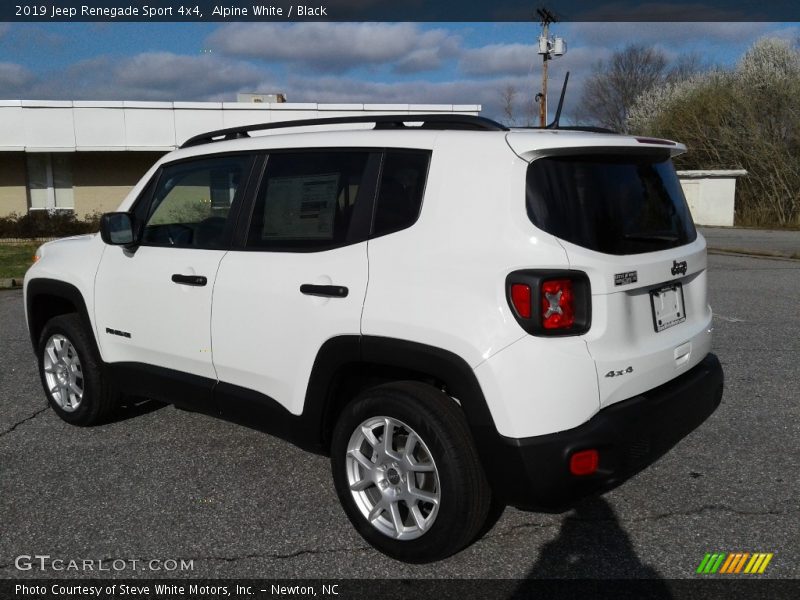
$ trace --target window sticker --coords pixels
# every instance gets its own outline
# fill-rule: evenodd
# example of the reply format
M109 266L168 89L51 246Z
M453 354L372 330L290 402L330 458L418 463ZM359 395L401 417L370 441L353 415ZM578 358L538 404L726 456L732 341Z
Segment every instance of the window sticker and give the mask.
M332 239L339 181L339 173L317 175L276 177L269 179L265 206L263 239Z

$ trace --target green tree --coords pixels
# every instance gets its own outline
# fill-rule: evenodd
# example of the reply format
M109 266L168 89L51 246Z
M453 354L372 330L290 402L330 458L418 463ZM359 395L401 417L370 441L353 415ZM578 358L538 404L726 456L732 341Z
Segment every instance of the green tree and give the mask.
M755 43L732 70L717 69L682 81L664 82L640 94L628 114L627 129L638 134L655 135L678 140L686 144L690 151L676 160L678 167L692 169L747 169L748 175L737 184L736 218L739 223L760 226L784 226L800 224L800 52L787 41L767 37Z

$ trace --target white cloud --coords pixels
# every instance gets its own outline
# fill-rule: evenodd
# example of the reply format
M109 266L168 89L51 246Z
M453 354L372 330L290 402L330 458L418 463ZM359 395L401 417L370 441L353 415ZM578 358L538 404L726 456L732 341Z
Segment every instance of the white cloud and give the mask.
M398 72L415 72L438 69L444 60L456 55L460 48L460 38L443 29L423 30L418 25L409 23L345 23L309 22L288 24L236 23L222 26L208 37L206 45L215 52L230 56L244 57L268 61L282 61L313 72L332 72L339 73L366 66L395 65Z
M211 55L181 55L164 52L141 53L111 68L114 85L122 89L172 93L178 88L187 97L206 97L225 92L229 93L238 89L254 85L263 78L264 74L262 70L248 63L218 57Z
M20 95L35 79L34 75L24 67L18 64L6 62L0 62L0 88L5 98L11 98L20 97Z
M139 100L232 100L237 91L253 90L269 76L268 72L249 63L207 55L180 55L164 52L141 53L122 60L103 56L75 63L58 73L45 73L34 76L17 65L4 69L0 62L0 87L9 97L48 99Z
M492 79L456 79L448 81L436 82L422 80L387 83L381 82L365 81L353 78L344 79L340 77L318 77L295 75L288 78L282 87L289 94L290 100L299 102L360 103L482 104L484 116L501 119L501 91L510 84L518 90L520 100L526 97L530 98L535 93L534 86L535 82L526 76L521 77L509 76Z
M542 57L537 54L537 49L534 45L518 44L494 44L464 51L459 62L459 70L467 75L478 76L499 76L504 75L527 76L537 76L541 71ZM565 55L557 58L550 62L551 67L555 65L562 68L573 72L571 76L579 75L586 71L597 61L610 55L611 51L605 48L585 47L569 48Z
M511 74L520 75L532 72L534 65L541 64L541 57L537 55L536 48L532 45L516 43L512 44L492 44L478 48L469 49L464 51L459 61L459 69L467 75L502 75Z

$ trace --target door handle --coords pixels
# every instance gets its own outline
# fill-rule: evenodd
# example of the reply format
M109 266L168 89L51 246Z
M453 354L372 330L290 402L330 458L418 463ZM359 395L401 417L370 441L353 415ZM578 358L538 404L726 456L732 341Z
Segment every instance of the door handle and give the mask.
M324 297L337 297L342 298L347 297L349 291L347 287L335 285L324 285L302 284L300 287L301 294Z
M199 287L207 285L207 278L204 276L192 275L172 274L171 280L175 283L184 285L197 286Z

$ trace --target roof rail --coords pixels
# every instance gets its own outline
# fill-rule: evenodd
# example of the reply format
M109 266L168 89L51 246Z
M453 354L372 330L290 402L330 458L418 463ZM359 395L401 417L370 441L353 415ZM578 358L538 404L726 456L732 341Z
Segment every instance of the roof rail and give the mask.
M244 126L217 130L197 135L184 142L179 148L185 148L220 141L249 137L249 132L275 129L357 123L375 123L375 129L429 129L507 131L508 128L492 120L478 116L462 114L402 114L398 115L361 115L284 121ZM405 122L422 123L422 127L406 127Z

